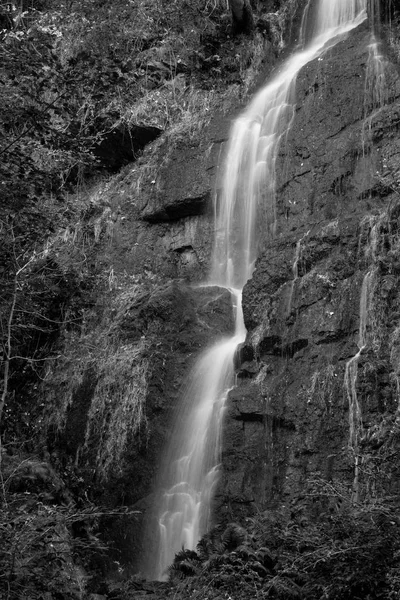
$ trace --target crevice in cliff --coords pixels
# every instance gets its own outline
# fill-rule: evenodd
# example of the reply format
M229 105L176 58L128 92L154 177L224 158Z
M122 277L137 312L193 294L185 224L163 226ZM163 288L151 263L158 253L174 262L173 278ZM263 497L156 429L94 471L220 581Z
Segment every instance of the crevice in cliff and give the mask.
M143 220L152 224L177 221L190 217L198 215L203 215L208 209L210 201L210 192L206 191L202 195L178 199L172 204L165 204L159 208L154 209L150 208L146 209L142 212L141 217Z
M267 418L270 424L272 432L276 432L278 430L283 430L294 431L296 430L296 426L294 422L290 420L285 417L272 415L268 415Z
M269 355L282 357L283 358L293 358L294 355L301 350L307 347L309 343L308 339L298 339L287 343L282 337L276 336L270 336L268 337L264 337L260 342L258 346L258 351L261 357Z
M265 415L257 412L252 412L248 413L244 412L240 412L240 414L234 416L234 419L238 421L249 422L255 422L264 423L265 421Z

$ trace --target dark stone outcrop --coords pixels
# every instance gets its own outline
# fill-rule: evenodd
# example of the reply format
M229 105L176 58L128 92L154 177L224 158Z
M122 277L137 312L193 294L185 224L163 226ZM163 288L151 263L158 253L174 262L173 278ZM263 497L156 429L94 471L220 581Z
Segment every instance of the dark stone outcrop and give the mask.
M211 195L210 179L208 175L207 154L203 148L197 149L187 148L186 153L176 150L169 159L167 165L161 168L154 183L155 193L143 210L142 215L143 219L150 222L171 221L191 216L204 214L210 205ZM161 187L159 192L157 186Z
M216 186L217 168L223 143L227 140L229 133L229 121L221 115L220 118L213 119L212 125L208 127L200 145L193 145L188 141L182 141L171 151L164 149L166 157L154 177L150 182L150 192L145 193L142 202L141 218L152 223L174 221L196 215L202 215L210 211L212 195Z
M138 156L145 146L155 140L162 132L158 127L141 125L128 125L123 123L104 129L106 123L98 123L97 128L100 132L100 140L93 148L93 153L97 160L100 167L112 173L115 173L127 164L136 160Z

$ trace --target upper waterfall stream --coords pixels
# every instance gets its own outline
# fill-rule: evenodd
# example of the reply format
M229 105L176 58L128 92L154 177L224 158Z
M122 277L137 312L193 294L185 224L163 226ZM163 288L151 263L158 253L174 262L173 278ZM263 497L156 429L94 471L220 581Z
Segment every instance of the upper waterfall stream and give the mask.
M282 66L279 72L254 98L248 107L234 123L227 149L219 190L215 199L215 236L211 271L208 284L230 289L235 317L235 330L232 336L219 341L201 355L189 376L176 423L171 434L171 441L166 453L166 467L158 507L159 540L158 556L154 556L147 570L151 577L162 580L166 575L166 569L173 561L175 554L183 548L192 550L209 527L212 497L217 483L221 449L221 432L225 401L234 383L234 356L237 348L245 339L246 335L241 302L243 286L251 276L261 243L268 234L273 237L276 223L275 190L275 164L280 141L290 127L295 111L295 84L298 73L308 62L322 57L323 53L366 18L366 0L318 0L307 4L307 18L303 19L302 31L299 39L311 38L307 45L294 53Z

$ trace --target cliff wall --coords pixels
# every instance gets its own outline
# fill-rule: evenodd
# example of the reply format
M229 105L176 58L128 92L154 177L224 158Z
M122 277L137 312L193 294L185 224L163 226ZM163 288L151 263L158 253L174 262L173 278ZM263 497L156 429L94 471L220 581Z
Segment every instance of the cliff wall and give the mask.
M398 174L399 82L397 65L384 43L376 50L367 25L363 25L321 58L307 65L299 74L296 90L296 115L286 139L282 144L277 165L277 235L264 246L251 281L245 287L243 304L249 339L241 351L238 386L231 394L225 435L223 481L218 509L231 518L272 507L291 506L296 515L316 513L309 487L314 478L343 481L357 498L382 493L393 494L399 489L398 465L394 457L399 442L397 341L399 321L398 221L399 207ZM366 340L350 382L345 368L357 354L360 323L366 317ZM369 282L366 307L359 304L367 272ZM357 405L357 421L354 425L354 401ZM356 448L354 444L354 427L358 428Z

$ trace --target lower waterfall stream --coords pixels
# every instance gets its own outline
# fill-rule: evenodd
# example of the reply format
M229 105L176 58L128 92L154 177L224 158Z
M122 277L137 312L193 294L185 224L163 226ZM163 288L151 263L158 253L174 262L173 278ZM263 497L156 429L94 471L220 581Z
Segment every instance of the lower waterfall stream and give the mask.
M245 339L246 333L242 309L242 290L252 273L261 241L274 234L276 218L275 193L275 164L280 141L290 127L295 111L295 84L298 73L308 62L322 57L324 52L338 42L342 36L365 20L367 0L318 0L308 2L300 39L310 38L305 47L297 50L282 66L279 72L254 98L246 110L234 123L228 145L219 191L215 199L215 234L211 273L207 284L230 290L235 318L235 330L232 336L219 341L201 355L189 377L182 399L179 421L171 434L170 448L165 450L168 464L159 496L158 522L159 532L158 554L146 570L153 579L163 579L176 553L183 549L195 549L198 542L210 526L210 515L213 496L217 484L221 449L221 435L225 401L234 384L234 359L237 348Z

